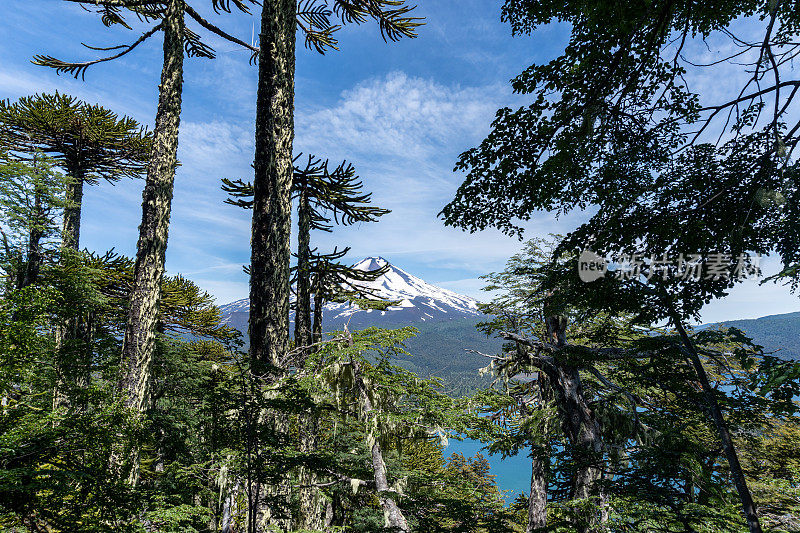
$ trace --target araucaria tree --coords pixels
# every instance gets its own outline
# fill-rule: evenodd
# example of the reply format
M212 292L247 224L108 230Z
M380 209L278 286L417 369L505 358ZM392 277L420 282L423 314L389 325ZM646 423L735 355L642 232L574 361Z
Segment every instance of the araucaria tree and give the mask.
M81 210L84 184L94 185L102 179L112 183L124 177L137 177L144 172L150 151L152 136L130 117L119 118L115 113L98 105L90 105L73 97L56 92L55 94L39 94L21 98L17 102L0 101L0 149L21 155L41 152L49 157L65 171L69 179L66 190L63 221L62 246L75 250L79 249Z
M371 205L371 193L363 192L363 183L356 174L353 165L343 162L329 171L329 162L312 155L306 156L304 165L297 165L296 161L304 157L300 154L294 158L292 197L297 201L298 239L296 256L297 262L292 279L296 293L294 341L296 346L308 346L314 342L311 301L313 292L315 296L315 316L319 314L317 325L321 326L321 310L323 304L331 299L331 284L340 283L339 291L359 281L371 281L382 275L385 271L368 273L352 269L336 262L337 268L332 267L336 259L341 259L348 251L335 251L331 254L314 253L311 243L311 231L332 232L333 224L350 225L362 222L374 222L391 211ZM222 189L232 196L225 202L249 209L253 207L253 183L223 179ZM332 274L336 269L336 281Z
M143 42L160 32L163 36L163 60L152 145L143 195L142 214L128 315L123 344L123 362L119 386L126 406L137 412L145 410L148 396L147 392L153 356L160 289L164 268L175 174L177 165L178 134L181 111L184 55L213 58L214 50L202 42L199 35L186 26L187 17L206 30L255 53L255 48L228 34L205 19L185 0L71 0L99 13L105 26L121 25L129 29L124 16L132 15L153 25L130 45L103 49L120 51L110 56L79 63L67 62L48 56L37 56L34 62L81 77L90 66L126 55ZM246 13L251 0L210 0L215 11L231 12L231 5ZM132 479L136 478L136 467L134 463Z
M293 161L293 175L292 194L298 204L298 236L297 265L289 271L294 274L290 279L295 288L295 349L271 362L272 369L303 366L313 351L310 346L322 340L322 308L331 298L358 297L366 296L358 282L374 280L385 273L388 267L368 272L355 269L338 261L348 252L348 248L328 254L317 253L311 246L311 230L333 231L333 223L346 225L374 221L390 211L370 205L371 193L362 193L362 185L352 165L343 162L330 172L328 162L311 155L307 156L304 166L294 164L303 157L301 153ZM300 525L313 530L320 522L320 499L314 488L314 474L305 466L301 470ZM247 209L253 209L253 183L236 180L223 179L222 189L231 196L225 202ZM315 414L307 413L298 419L302 450L306 452L314 449L317 443L318 421ZM312 292L314 296L313 322L311 304Z
M372 193L364 193L362 189L363 185L351 164L343 162L332 171L328 170L328 162L309 156L304 169L294 176L293 190L298 202L298 240L296 273L295 344L301 346L309 346L313 341L311 311L312 276L316 273L312 268L311 230L331 232L331 218L338 224L349 225L361 222L373 222L391 211L370 205ZM358 278L360 272L350 272L349 279L351 283ZM321 310L321 304L317 301L317 306Z
M393 303L382 299L367 283L377 280L389 270L388 263L380 268L372 270L360 270L342 262L343 257L349 252L350 248L340 249L336 248L330 253L311 253L309 262L310 286L313 295L312 332L313 344L322 341L322 330L324 306L330 301L348 302L362 309L382 308Z
M322 53L337 46L334 34L342 26L332 21L333 16L343 24L361 24L371 19L377 21L383 39L395 41L403 37L413 37L420 20L409 15L412 9L402 0L309 0L297 3L293 0L278 0L262 3L258 87L256 109L256 119L250 278L250 353L252 358L262 364L275 365L286 351L289 337L290 249L290 225L293 167L294 107L294 87L297 28L303 33L306 46Z

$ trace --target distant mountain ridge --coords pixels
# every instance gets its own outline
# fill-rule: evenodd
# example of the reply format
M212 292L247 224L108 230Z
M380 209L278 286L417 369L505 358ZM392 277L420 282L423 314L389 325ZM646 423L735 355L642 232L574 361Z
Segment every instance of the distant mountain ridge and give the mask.
M384 311L359 309L347 303L328 303L323 310L323 331L340 330L346 322L349 328L355 330L373 326L392 328L411 325L418 329L418 335L407 340L405 344L411 357L401 356L396 363L425 377L432 376L443 378L445 391L456 396L473 392L486 383L487 378L480 376L477 370L487 364L486 358L465 350L472 349L487 353L496 353L500 350L501 340L491 339L476 329L476 325L486 317L478 308L478 302L474 299L431 284L415 276L379 257L368 257L353 266L370 272L389 264L389 271L372 283L362 283L384 299L400 302ZM249 315L249 299L242 299L220 307L224 322L246 333ZM290 317L293 326L293 313Z
M446 390L456 395L473 392L487 382L487 378L479 376L478 369L488 364L485 358L466 349L476 350L485 353L499 353L502 340L487 337L474 327L486 318L478 308L478 302L474 299L431 284L415 276L379 257L367 257L354 266L359 269L370 271L389 265L388 272L373 282L363 283L384 299L400 302L397 306L389 307L386 311L362 310L348 303L330 303L325 306L323 314L323 331L340 330L346 322L352 330L374 326L392 328L411 325L419 329L419 334L405 343L413 357L402 357L399 364L424 376L444 377ZM800 312L796 312L753 319L728 321L704 325L699 328L720 327L735 327L742 330L766 351L785 359L800 359ZM220 307L224 322L246 333L249 315L249 300L242 299Z
M703 328L716 327L734 327L743 331L757 344L761 345L765 351L783 359L788 359L800 360L800 312L793 312L784 314L770 315L755 319L743 319L704 325Z
M374 282L359 282L359 284L369 289L381 298L390 301L399 301L398 305L389 307L385 311L373 310L363 310L349 303L338 303L332 302L325 305L323 312L323 328L327 330L340 329L346 322L352 330L373 326L402 325L414 325L423 322L434 322L483 317L475 299L431 284L390 263L382 257L367 257L353 266L361 271L373 271L388 265L388 271ZM242 331L246 331L249 314L249 299L243 299L219 307L225 322ZM294 313L290 314L290 322L294 322Z

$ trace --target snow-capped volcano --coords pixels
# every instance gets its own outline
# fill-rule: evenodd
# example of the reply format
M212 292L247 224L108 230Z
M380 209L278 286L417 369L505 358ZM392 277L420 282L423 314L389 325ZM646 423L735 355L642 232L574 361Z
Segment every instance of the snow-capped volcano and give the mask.
M368 257L355 264L354 268L364 271L378 270L388 264L389 270L373 282L358 282L363 286L370 289L380 298L392 301L399 301L398 305L390 307L385 311L371 310L362 310L349 303L330 303L325 306L323 313L323 322L326 330L336 329L346 322L352 327L360 328L375 325L387 325L412 324L416 322L428 322L445 321L469 317L473 318L482 316L474 299L428 283L379 257ZM242 299L220 307L225 321L241 330L246 332L249 307L248 299Z

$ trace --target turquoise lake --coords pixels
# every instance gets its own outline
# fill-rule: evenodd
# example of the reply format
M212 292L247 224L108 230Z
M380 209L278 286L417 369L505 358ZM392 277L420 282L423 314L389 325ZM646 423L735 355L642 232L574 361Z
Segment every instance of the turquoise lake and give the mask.
M506 491L506 502L512 502L517 494L530 491L531 461L527 453L523 451L515 456L509 457L503 460L500 455L489 455L483 448L484 444L478 441L470 440L458 441L451 438L445 451L445 458L454 453L462 453L466 458L473 457L479 452L489 461L491 468L491 474L496 476L496 481L500 490Z

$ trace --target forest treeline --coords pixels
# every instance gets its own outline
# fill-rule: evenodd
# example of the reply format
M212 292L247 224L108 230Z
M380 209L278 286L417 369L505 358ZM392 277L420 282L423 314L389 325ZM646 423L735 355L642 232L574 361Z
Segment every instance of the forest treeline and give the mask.
M778 254L783 269L767 281L797 287L799 238L794 97L800 85L792 76L800 14L793 3L561 2L506 0L501 14L516 36L557 20L569 23L570 41L556 60L526 69L511 84L533 103L515 110L501 109L481 145L462 154L455 169L467 173L464 183L440 215L444 223L471 231L493 227L521 237L525 221L546 209L560 214L592 206L590 220L565 236L530 239L504 270L484 277L492 298L478 329L505 342L499 353L476 353L487 363L470 394L449 394L436 377L421 377L400 366L415 328L323 331L324 304L346 301L363 310L391 306L364 286L386 270L358 271L347 264L348 246L319 251L312 238L343 225L377 222L390 211L374 204L354 166L294 147L294 97L297 38L314 54L338 50L337 32L351 24L374 24L386 42L415 37L424 22L404 0L70 0L92 13L109 29L130 29L134 19L149 28L128 45L89 49L97 56L82 63L41 54L33 62L76 77L131 53L149 39L163 38L162 71L152 132L132 119L64 94L39 94L0 103L0 197L3 283L0 304L0 526L9 531L174 531L189 532L340 531L787 532L800 530L800 427L795 399L800 391L800 364L774 358L736 329L693 331L687 324L747 276L759 275L757 255ZM189 279L164 273L182 106L184 59L215 57L208 34L247 50L258 73L253 176L221 179L230 205L252 212L248 343L223 323L212 298ZM84 186L143 177L142 212L135 258L80 247ZM482 440L490 453L531 457L531 491L506 503L483 456L444 455L448 438ZM747 73L738 97L707 103L686 81L690 68L715 68L724 63ZM740 50L708 65L687 60L685 46L721 34ZM222 29L225 17L261 14L258 41L250 44ZM589 284L577 276L581 252L588 249L614 267ZM749 18L764 38L754 41L737 36L739 20ZM294 208L298 240L291 243Z

